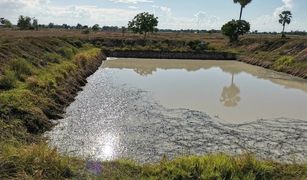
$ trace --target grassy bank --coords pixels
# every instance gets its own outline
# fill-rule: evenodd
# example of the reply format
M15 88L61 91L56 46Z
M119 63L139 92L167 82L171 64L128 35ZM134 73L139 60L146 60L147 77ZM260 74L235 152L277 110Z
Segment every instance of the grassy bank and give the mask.
M229 49L235 51L240 55L239 60L252 64L265 67L273 70L283 72L307 79L307 40L305 39L296 37L296 38L283 39L279 38L251 38L245 37L237 44L229 47Z
M125 160L121 160L109 162L87 161L67 157L59 155L56 151L49 149L45 144L35 145L37 144L19 146L6 144L1 148L0 165L0 179L10 178L21 179L104 179L108 180L117 179L150 179L154 180L165 179L188 179L192 180L199 179L243 179L250 180L255 179L259 180L264 179L288 180L295 179L307 179L307 165L291 165L281 164L269 161L263 161L257 160L252 156L248 155L232 156L221 154L201 156L196 156L182 157L172 160L163 159L158 163L141 165L131 161Z
M0 70L1 74L0 79L0 179L7 178L24 178L31 177L59 179L58 178L72 177L77 165L76 161L66 157L61 156L55 151L50 149L45 145L45 141L41 134L51 129L54 125L52 119L60 119L64 109L73 100L81 86L85 85L87 77L94 72L100 65L103 59L105 58L101 50L90 45L82 43L79 40L54 38L29 38L21 39L17 39L8 39L2 40L0 48L1 65Z
M160 163L142 165L130 161L122 160L110 162L96 162L67 157L48 147L42 133L51 129L54 125L52 120L61 118L64 108L73 101L76 94L86 82L86 78L98 68L101 62L105 58L101 52L100 48L143 48L142 43L149 48L155 47L159 50L174 50L180 48L184 51L199 51L199 42L194 39L181 39L163 40L164 36L159 38L164 41L156 41L150 45L154 40L142 41L136 41L132 39L119 40L102 37L98 38L70 35L58 37L39 36L39 32L32 36L25 35L5 38L0 38L0 160L0 179L302 179L307 178L307 165L294 164L290 165L268 161L257 160L252 156L248 155L234 156L229 156L221 154L215 155L181 157L174 160L163 159ZM246 49L244 44L228 47L229 51L240 51L244 56L245 51L239 49ZM221 44L212 40L211 45L216 49L222 48Z

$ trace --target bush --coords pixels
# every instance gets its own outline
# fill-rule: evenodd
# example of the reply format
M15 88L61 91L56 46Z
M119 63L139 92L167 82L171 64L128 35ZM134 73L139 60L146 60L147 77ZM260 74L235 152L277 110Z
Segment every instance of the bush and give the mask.
M68 59L72 59L75 54L75 51L77 51L72 48L61 48L59 51L59 52L64 58Z
M61 62L62 58L59 54L53 53L48 53L46 54L44 59L48 62L54 63L58 63Z
M279 70L279 71L284 69L284 68L293 64L294 62L294 58L291 56L283 56L281 57L277 60L275 61L273 65L274 69Z
M81 48L83 43L81 42L83 41L77 40L73 42L75 43L74 44L77 48Z
M86 29L82 31L82 34L90 34L90 30L88 29Z
M208 43L202 41L196 40L194 41L192 41L188 42L188 46L193 50L198 52L206 50L208 47Z
M19 58L21 59L16 59L11 62L10 65L10 69L15 72L16 77L21 80L24 80L24 77L27 76L31 75L33 70L32 69L31 65L24 59Z
M4 75L1 77L0 78L0 89L8 90L13 88L17 86L16 85L17 80L14 72L10 71L5 71Z
M85 67L87 63L88 57L84 54L80 54L76 56L75 59L78 65L82 67Z

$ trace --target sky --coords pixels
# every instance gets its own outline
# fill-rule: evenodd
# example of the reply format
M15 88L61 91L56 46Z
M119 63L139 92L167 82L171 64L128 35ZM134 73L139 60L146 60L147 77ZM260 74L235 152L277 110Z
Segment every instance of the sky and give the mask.
M75 25L78 23L91 26L95 24L102 26L127 26L128 21L132 19L137 14L141 12L150 12L159 18L159 24L158 28L163 29L220 29L223 24L233 19L238 19L240 8L239 4L234 4L232 0L63 0L0 0L0 16L11 20L15 25L19 15L24 15L37 18L41 24L48 24L52 22L56 24L64 24ZM285 28L288 31L294 30L307 31L307 0L253 0L250 4L245 7L243 13L243 19L249 21L251 25L251 30L266 31L281 31L282 27L278 22L278 14L283 10L291 10L293 14L293 19L290 25Z

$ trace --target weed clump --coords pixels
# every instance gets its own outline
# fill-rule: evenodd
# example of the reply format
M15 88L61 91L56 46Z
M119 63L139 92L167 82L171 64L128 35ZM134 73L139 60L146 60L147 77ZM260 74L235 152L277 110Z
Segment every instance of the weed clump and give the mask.
M191 50L198 52L200 52L208 49L208 43L197 40L193 41L191 41L186 44L190 47Z
M289 66L293 64L295 60L294 61L294 57L290 56L283 56L279 58L279 59L275 61L273 65L274 69L278 70L279 71L283 70L284 68Z
M10 69L14 72L15 72L16 77L20 80L24 80L25 77L31 75L33 73L33 69L30 64L31 63L28 63L25 59L19 58L20 59L16 59L11 62L9 66L10 66Z
M44 60L48 61L46 62L55 63L60 63L63 59L61 55L54 53L46 53L45 58L44 56Z
M9 142L2 143L0 150L0 179L12 178L21 179L63 179L72 178L76 174L75 169L81 165L80 161L74 159L61 156L54 150L50 149L46 144L28 145L21 145L17 143Z
M0 78L0 89L7 90L11 89L15 87L16 87L17 81L17 79L15 73L12 71L6 70L2 76Z
M68 59L72 59L73 57L77 52L78 51L74 48L64 47L66 48L60 48L59 53L60 54L65 58Z

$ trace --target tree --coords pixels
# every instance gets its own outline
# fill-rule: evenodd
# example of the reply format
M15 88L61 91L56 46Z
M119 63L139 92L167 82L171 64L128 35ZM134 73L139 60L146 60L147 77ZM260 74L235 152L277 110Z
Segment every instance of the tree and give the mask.
M285 30L285 26L286 24L290 24L291 22L292 15L291 11L282 11L280 15L279 13L279 23L282 24L283 28L282 33L282 37L286 37L284 32Z
M55 24L54 26L54 23L50 22L48 25L48 28L54 28Z
M38 24L38 20L35 18L33 18L33 22L32 25L35 30L38 30L39 25Z
M235 42L239 40L239 35L243 35L248 32L249 32L250 28L250 24L246 21L242 20L234 20L227 22L224 26L223 24L222 30L221 28L223 34L229 37L230 42Z
M249 4L249 2L250 4L252 0L233 0L234 3L239 3L241 6L239 20L241 20L242 16L243 8L245 8L245 6Z
M93 31L95 32L100 30L100 28L98 24L95 24L92 28Z
M130 20L127 27L135 33L137 33L144 34L144 38L146 38L147 33L150 32L154 32L158 30L156 28L158 24L158 17L156 17L152 14L146 13L148 12L142 12L144 13L137 14L131 22Z
M127 30L125 26L123 26L121 27L122 35L123 36L125 36L125 34Z
M21 15L18 20L17 26L22 30L26 30L31 28L32 26L31 22L31 18L27 16L23 16Z
M62 28L65 29L69 29L69 26L66 24L62 24Z
M0 23L3 24L4 27L11 28L12 27L12 23L8 20L4 18L0 18Z
M76 27L78 29L82 29L83 27L79 22Z

